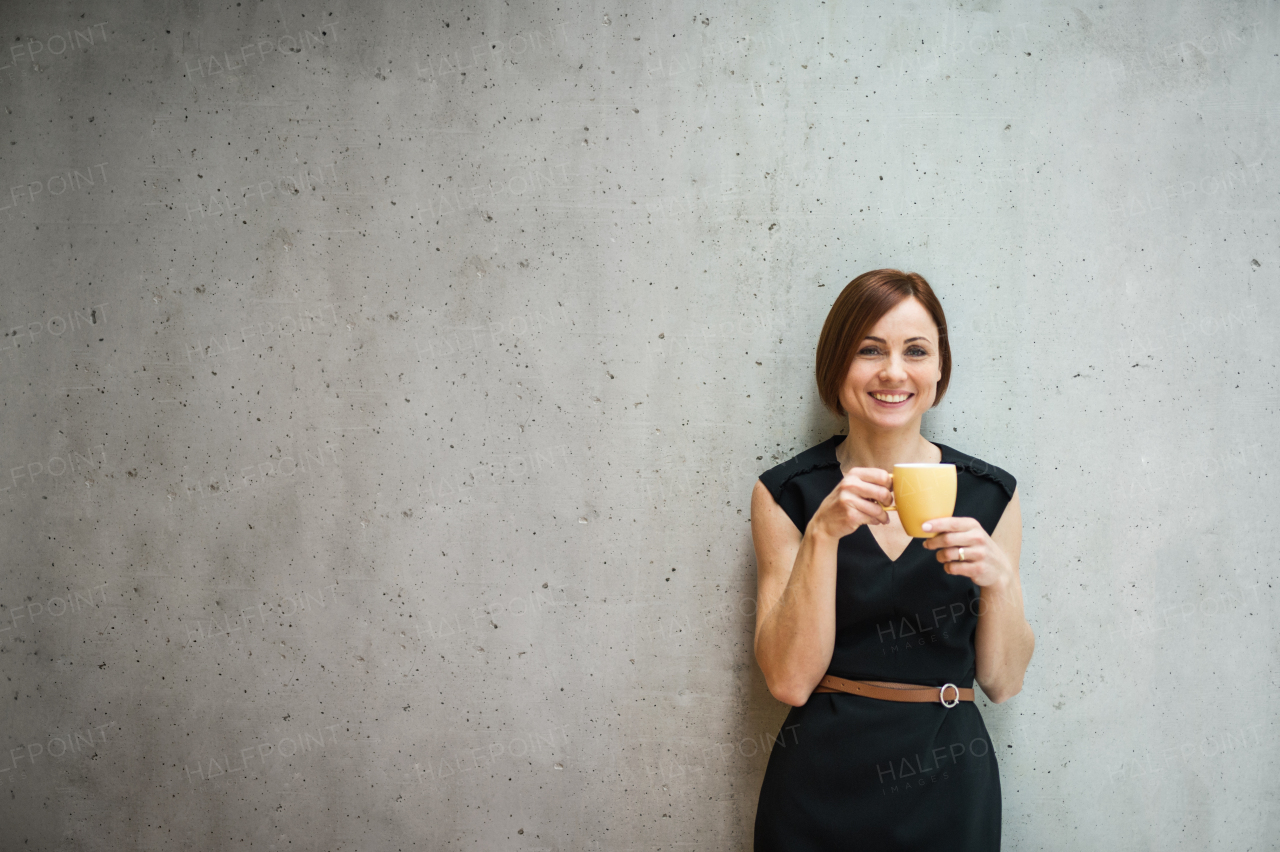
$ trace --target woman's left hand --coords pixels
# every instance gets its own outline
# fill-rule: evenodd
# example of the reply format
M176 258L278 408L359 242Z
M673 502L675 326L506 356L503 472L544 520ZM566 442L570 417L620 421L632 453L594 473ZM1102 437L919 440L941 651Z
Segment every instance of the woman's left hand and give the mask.
M937 557L947 573L967 577L980 587L1005 585L1013 576L1014 568L1006 553L989 536L976 519L967 517L947 517L932 520L922 525L925 531L939 533L933 537L924 541L924 548L937 551Z

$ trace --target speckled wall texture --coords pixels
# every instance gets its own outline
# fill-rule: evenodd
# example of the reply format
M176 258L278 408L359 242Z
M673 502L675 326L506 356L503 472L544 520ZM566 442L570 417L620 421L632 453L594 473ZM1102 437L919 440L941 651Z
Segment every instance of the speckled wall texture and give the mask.
M746 850L767 755L791 736L753 658L755 571L748 512L756 475L845 427L818 404L812 369L817 333L836 294L857 273L888 265L925 274L947 308L957 365L946 401L925 419L926 434L1014 472L1026 517L1022 572L1037 648L1022 694L998 706L979 700L1001 761L1005 849L1243 849L1278 843L1276 561L1267 519L1276 498L1277 165L1280 7L1268 2L745 4L166 1L7 3L0 15L2 465L0 848L42 850Z

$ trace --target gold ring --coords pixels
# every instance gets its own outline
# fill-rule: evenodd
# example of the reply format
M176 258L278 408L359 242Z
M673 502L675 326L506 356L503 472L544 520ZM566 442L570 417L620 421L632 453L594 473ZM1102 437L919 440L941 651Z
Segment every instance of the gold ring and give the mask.
M964 548L962 547L960 548L959 549L959 561L966 561L964 555Z

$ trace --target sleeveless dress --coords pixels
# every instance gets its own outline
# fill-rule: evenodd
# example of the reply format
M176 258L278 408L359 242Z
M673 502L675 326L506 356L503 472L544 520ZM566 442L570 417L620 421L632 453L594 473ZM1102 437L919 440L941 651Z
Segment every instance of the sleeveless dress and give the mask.
M839 850L953 850L998 852L1001 834L1001 797L996 754L976 703L963 701L951 709L938 704L892 702L841 693L814 693L804 705L791 709L774 743L761 788L754 828L754 852L833 852ZM979 614L979 588L968 578L947 574L922 539L913 538L898 560L890 560L865 525L837 543L836 638L828 673L845 679L972 687L975 674L974 634ZM842 479L835 449L846 436L836 435L760 475L760 479L802 533L822 501ZM935 442L942 452L941 462L957 465L957 517L973 517L991 535L1014 492L1017 480L1004 470Z

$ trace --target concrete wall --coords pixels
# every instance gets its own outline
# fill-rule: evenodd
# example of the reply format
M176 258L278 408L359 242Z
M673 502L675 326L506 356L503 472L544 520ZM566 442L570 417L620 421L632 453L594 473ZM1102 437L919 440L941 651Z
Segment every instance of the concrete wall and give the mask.
M8 4L0 17L4 263L0 302L3 440L0 647L7 709L0 755L4 849L747 850L760 780L785 708L768 695L752 655L755 571L747 510L758 473L844 428L817 403L811 364L819 327L839 289L859 272L888 265L924 273L942 297L954 331L955 380L926 434L1014 471L1027 513L1022 571L1038 647L1021 696L983 711L1000 754L1007 849L1245 849L1277 842L1275 562L1268 510L1276 504L1277 61L1280 15L1272 3L676 4L185 2Z

